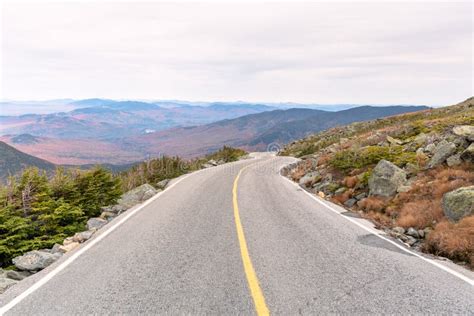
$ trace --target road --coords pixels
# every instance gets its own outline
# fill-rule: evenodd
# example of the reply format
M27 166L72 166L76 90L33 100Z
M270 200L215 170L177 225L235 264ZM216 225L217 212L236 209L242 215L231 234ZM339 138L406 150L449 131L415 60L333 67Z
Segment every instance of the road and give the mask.
M175 183L150 203L118 225L120 217L103 228L105 232L115 225L114 229L64 267L64 263L75 254L68 254L58 262L16 286L3 297L2 306L46 276L49 280L14 304L9 305L6 315L134 314L213 314L217 315L269 313L282 315L339 313L352 314L394 313L399 314L471 314L474 310L474 287L464 280L370 233L366 229L347 220L346 216L334 212L279 175L278 170L294 159L261 154L255 158L212 168L191 174Z

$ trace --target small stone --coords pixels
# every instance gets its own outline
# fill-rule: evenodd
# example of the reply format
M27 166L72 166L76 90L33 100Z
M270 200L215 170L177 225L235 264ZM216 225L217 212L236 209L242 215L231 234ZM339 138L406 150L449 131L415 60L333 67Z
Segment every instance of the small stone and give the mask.
M6 290L17 283L19 282L17 281L9 278L1 277L0 278L0 294L4 293Z
M340 187L342 188L338 188L335 192L335 195L343 194L347 189L344 187Z
M390 136L387 136L386 139L390 144L395 145L401 145L404 143L401 140L394 138Z
M20 271L8 270L7 272L6 270L4 276L11 279L19 281L33 274L27 271Z
M73 237L67 237L65 240L64 238L63 245L65 245L65 246L73 242L75 242L73 239Z
M359 201L367 197L367 194L365 193L361 193L357 195L356 194L355 199Z
M168 185L170 181L170 179L166 179L159 181L157 184L157 186L163 189L166 188L167 184Z
M458 154L448 157L446 161L448 166L451 167L461 164L461 155L459 154Z
M429 153L433 154L436 148L436 145L432 143L430 144L429 144L424 148L424 152L425 151Z
M54 253L59 253L63 254L62 253L60 250L61 245L56 243L56 245L55 243L51 250L51 253L56 254Z
M86 241L91 238L94 233L94 231L85 231L77 233L73 236L73 241L76 242L81 243Z
M419 231L418 229L418 234L420 238L424 238L425 234L425 231L420 229Z
M350 208L354 206L354 204L358 201L354 198L350 198L352 199L349 199L345 202L344 203L345 206Z
M419 235L417 230L412 227L409 227L406 233L407 235L415 238L419 238Z
M427 227L423 229L424 233L424 235L425 237L429 235L430 232L431 234L432 229L431 227Z
M80 245L79 242L73 242L66 245L60 246L59 248L61 252L66 253L74 249Z
M397 226L397 227L392 228L392 231L398 234L403 234L405 233L405 229L402 227Z
M405 185L398 187L397 190L398 193L402 193L407 192L411 190L411 186L403 186Z
M107 221L101 218L90 218L87 222L87 226L88 230L97 230L99 229L106 224L107 224Z
M318 195L320 198L325 198L325 193L321 191L320 192L319 190Z
M109 221L110 220L114 218L115 216L116 218L116 214L112 212L111 212L106 211L101 213L100 218L104 219Z
M410 246L413 246L417 241L414 237L410 236L407 236L407 240L404 242Z
M474 143L471 143L468 148L465 149L461 154L460 158L465 161L469 162L474 163Z

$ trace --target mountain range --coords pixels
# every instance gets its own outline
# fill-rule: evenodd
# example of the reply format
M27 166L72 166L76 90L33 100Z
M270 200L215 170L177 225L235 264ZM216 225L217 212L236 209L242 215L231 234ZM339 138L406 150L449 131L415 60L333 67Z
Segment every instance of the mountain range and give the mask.
M423 106L389 106L385 107L363 106L334 112L313 109L295 108L284 110L271 107L267 105L236 103L214 103L206 106L168 103L157 104L138 101L116 101L99 99L77 101L71 106L82 107L69 112L43 115L27 115L11 117L0 117L0 133L4 134L0 139L26 153L60 164L85 164L102 163L124 164L162 155L179 155L183 157L193 157L209 153L225 145L243 148L249 150L264 150L270 145L277 147L312 133L336 126L393 115L427 109Z

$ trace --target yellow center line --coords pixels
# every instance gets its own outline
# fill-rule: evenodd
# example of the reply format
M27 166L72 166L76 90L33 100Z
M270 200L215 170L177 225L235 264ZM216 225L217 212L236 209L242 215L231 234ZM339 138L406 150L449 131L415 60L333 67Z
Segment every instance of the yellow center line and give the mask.
M240 217L237 199L237 191L238 181L243 170L247 168L248 166L241 169L238 174L234 181L233 186L233 201L234 215L238 239L239 242L244 269L257 314L260 316L265 315L269 315L269 311L266 305L264 296L261 289L254 269L250 258L244 233Z

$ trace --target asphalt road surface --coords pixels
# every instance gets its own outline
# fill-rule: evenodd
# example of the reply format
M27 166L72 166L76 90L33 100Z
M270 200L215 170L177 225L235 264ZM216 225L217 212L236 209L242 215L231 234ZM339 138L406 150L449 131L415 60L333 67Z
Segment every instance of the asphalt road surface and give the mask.
M380 238L349 220L358 221L349 214L339 215L279 175L279 169L294 159L259 153L256 158L203 170L180 179L151 202L118 225L129 211L107 225L98 236L84 244L82 248L66 255L58 262L14 287L0 298L6 315L140 314L212 314L218 315L239 314L326 314L330 313L359 314L389 313L394 314L472 314L474 310L474 286L467 281ZM80 255L72 258L80 250Z

